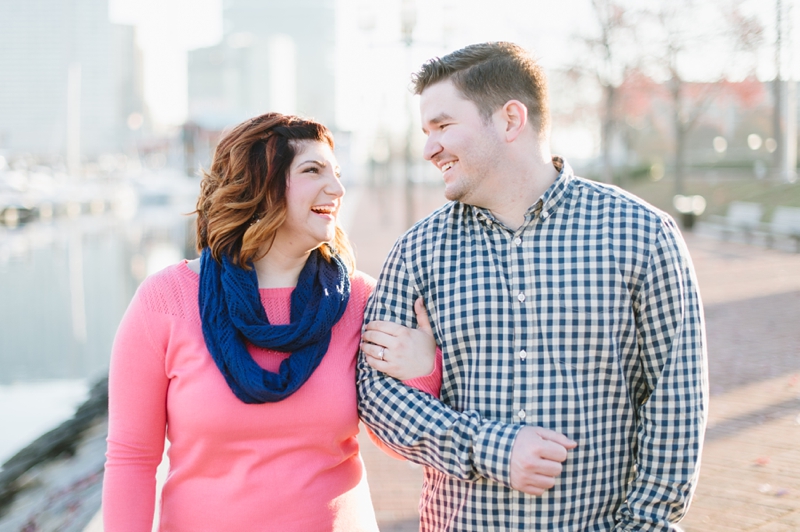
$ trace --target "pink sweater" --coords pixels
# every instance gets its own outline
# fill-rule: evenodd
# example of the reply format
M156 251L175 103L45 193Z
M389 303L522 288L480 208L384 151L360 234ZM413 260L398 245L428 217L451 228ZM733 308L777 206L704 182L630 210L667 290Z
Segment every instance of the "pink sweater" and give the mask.
M139 288L122 321L114 343L110 369L109 426L107 460L103 492L104 528L110 532L151 531L154 512L155 472L163 452L165 434L169 441L170 470L163 489L160 531L278 530L283 531L355 531L378 530L356 438L358 427L355 382L355 367L364 309L375 280L358 271L353 277L351 297L346 311L333 330L329 350L316 371L296 393L281 402L258 405L244 404L232 394L204 344L197 301L199 278L184 262L170 267L148 278ZM292 288L260 289L261 299L272 324L288 323ZM287 354L251 347L250 351L257 363L274 372ZM438 395L442 366L437 362L437 370L429 378L417 379L415 386Z

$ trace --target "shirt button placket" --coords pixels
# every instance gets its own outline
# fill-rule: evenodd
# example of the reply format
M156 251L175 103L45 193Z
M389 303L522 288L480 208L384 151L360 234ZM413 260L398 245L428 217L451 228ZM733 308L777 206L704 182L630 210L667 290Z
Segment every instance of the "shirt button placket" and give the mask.
M525 423L526 413L521 403L515 415L520 423ZM524 369L520 366L518 366L518 370L516 371L515 379L524 379ZM517 353L521 362L525 360L527 356L526 350L522 349ZM524 292L520 291L516 297L520 303L524 303L526 299ZM518 236L513 239L513 243L518 249L522 242L522 238ZM524 309L521 309L522 314L518 317L523 319ZM521 401L523 397L516 397L516 401ZM521 279L525 277L521 275ZM521 329L518 333L522 333Z

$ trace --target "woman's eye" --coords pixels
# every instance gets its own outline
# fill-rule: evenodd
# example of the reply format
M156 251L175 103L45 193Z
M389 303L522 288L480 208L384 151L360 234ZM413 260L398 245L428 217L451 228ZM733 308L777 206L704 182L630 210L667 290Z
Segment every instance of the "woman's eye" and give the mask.
M319 173L319 169L316 167L310 167L305 170L306 173Z

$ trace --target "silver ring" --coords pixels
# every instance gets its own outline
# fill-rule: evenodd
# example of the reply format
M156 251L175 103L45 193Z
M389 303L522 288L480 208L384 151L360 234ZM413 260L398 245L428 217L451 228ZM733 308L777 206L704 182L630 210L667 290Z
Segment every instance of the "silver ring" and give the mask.
M378 354L380 360L383 361L384 359L385 347L381 347Z

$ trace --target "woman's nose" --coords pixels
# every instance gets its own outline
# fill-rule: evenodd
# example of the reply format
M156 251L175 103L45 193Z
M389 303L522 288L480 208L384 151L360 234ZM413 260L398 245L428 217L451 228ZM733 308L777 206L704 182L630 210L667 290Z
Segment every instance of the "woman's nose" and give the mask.
M326 191L329 195L339 198L345 195L346 190L341 180L337 176L332 176L329 181Z

